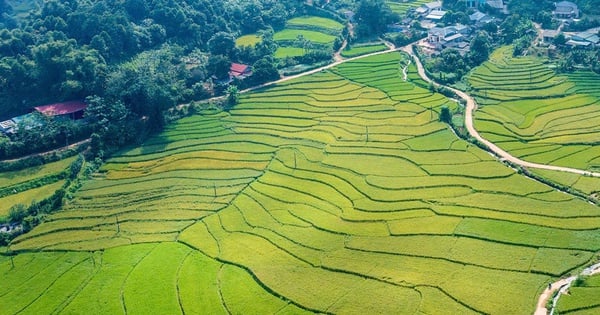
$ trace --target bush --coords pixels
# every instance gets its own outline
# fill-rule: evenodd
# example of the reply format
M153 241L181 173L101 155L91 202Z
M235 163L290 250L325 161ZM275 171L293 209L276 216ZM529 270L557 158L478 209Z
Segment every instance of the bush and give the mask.
M22 204L17 204L13 206L9 209L9 213L8 218L10 223L20 223L25 217L27 213L27 211L26 207Z
M441 121L447 123L451 125L452 123L452 115L449 108L445 105L441 107L440 117L439 115L440 122Z

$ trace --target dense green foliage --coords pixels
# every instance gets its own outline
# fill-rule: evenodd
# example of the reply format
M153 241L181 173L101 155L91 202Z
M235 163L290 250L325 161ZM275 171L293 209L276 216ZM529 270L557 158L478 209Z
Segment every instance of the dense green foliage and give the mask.
M166 106L182 100L190 100L198 97L198 93L193 91L195 81L176 69L183 67L182 57L190 55L194 50L224 55L235 61L238 53L233 42L234 35L251 33L270 27L281 29L286 20L302 8L302 2L292 1L173 1L158 0L152 1L128 0L119 5L105 0L91 2L79 0L61 1L44 1L40 10L0 30L0 100L3 105L0 111L0 117L23 112L32 106L61 100L82 99L90 95L105 96L105 86L122 92L116 93L107 92L111 97L117 96L136 113L142 115L155 111L153 104L158 103ZM139 102L150 101L146 109L140 108ZM204 73L199 79L208 79L212 73ZM132 80L147 87L131 85ZM157 68L148 69L148 61ZM134 99L139 104L134 104L133 95L142 97Z

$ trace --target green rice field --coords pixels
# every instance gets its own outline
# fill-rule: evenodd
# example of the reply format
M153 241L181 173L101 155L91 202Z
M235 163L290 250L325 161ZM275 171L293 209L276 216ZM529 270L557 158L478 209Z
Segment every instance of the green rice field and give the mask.
M274 57L279 59L287 57L291 57L302 56L305 54L305 50L303 48L295 47L278 47L274 55Z
M302 28L308 25L313 27L320 28L327 30L341 31L343 28L342 24L332 19L314 16L304 16L300 17L296 17L291 19L286 22L289 27L297 27Z
M385 44L381 43L367 43L369 44L355 45L353 46L349 49L343 50L341 53L342 56L347 58L354 57L380 51L383 51L389 48Z
M292 41L296 40L298 36L302 36L308 40L316 43L325 44L332 43L335 38L334 36L316 31L306 30L285 29L274 34L274 41Z
M283 30L279 31L274 34L274 39L279 46L275 54L276 58L294 57L303 56L306 52L305 47L299 46L298 39L300 37L307 41L311 42L313 46L332 47L336 37L340 35L344 26L340 23L334 20L327 18L312 16L303 16L290 19L286 22L286 26Z
M600 275L596 274L597 275L583 277L578 285L572 285L569 289L569 294L563 295L560 297L556 308L557 314L575 314L579 315L592 314L598 314L600 311Z
M475 69L468 77L468 82L480 106L475 115L475 126L482 136L521 159L531 162L576 168L596 172L600 171L600 100L600 76L591 72L578 72L559 76L542 60L532 57L513 58L511 47L499 48L491 57L490 61ZM600 192L600 178L593 179L578 177L571 180L569 174L550 174L551 172L542 171L548 178L588 194L594 194Z
M428 0L386 0L386 3L391 7L392 11L400 15L401 16L405 15L410 9L415 9L422 5L434 1Z
M240 47L243 46L254 46L261 41L261 37L255 34L250 34L248 35L244 35L236 39L235 42L236 46Z
M477 147L456 137L438 117L441 106L455 107L455 102L402 79L402 66L408 57L397 52L350 61L334 68L240 96L240 103L228 112L209 111L179 120L140 146L120 151L77 191L64 210L49 216L46 222L14 240L7 249L17 255L0 257L0 314L31 313L152 313L293 314L297 313L386 314L532 314L539 294L550 281L595 262L600 251L600 208L522 176Z
M39 166L31 167L17 171L4 172L0 173L0 217L6 216L13 205L20 204L27 206L34 201L39 201L50 196L65 183L66 173L70 165L77 157L69 158Z

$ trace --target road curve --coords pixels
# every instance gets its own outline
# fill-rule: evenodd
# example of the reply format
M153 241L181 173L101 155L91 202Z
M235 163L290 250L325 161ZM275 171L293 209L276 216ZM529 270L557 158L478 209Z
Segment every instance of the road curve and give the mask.
M600 177L600 173L584 170L566 167L534 163L522 160L512 155L491 142L483 138L474 127L473 120L473 114L477 106L473 97L464 92L451 87L444 86L455 93L460 97L466 101L465 125L470 136L476 139L481 143L485 145L495 154L502 159L523 167L565 172L573 173L581 175L596 177ZM419 75L427 82L433 82L433 84L439 85L428 78L423 66L418 57L413 51L413 44L403 47L402 50L412 56L416 64Z
M547 315L549 311L551 315L553 314L558 300L562 294L567 294L569 288L578 276L573 276L561 279L549 285L549 287L545 289L539 298L534 315ZM585 269L579 275L585 276L589 276L597 274L600 274L600 263L597 263ZM558 295L554 298L552 302L552 306L551 311L546 308L547 303L552 296L556 290L559 290Z

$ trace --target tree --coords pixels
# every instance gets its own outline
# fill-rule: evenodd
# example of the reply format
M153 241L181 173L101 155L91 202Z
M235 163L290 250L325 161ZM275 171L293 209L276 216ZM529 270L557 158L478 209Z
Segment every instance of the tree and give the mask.
M535 21L541 24L542 28L547 29L553 28L553 17L551 12L547 11L539 11L535 16Z
M468 56L470 60L472 65L476 66L482 63L488 59L491 47L489 37L487 33L482 31L477 33L477 34L472 40L470 44L471 49L470 50Z
M441 107L441 110L439 118L441 122L444 122L450 124L452 123L452 116L450 111L448 107L444 105L444 106Z
M214 76L219 80L223 80L229 78L229 73L231 66L231 62L227 56L221 55L211 55L208 59L206 68L209 76Z
M360 0L355 17L359 25L358 29L359 35L366 37L376 36L380 35L386 31L387 25L395 22L399 20L398 14L393 13L388 4L383 0Z
M239 91L236 85L230 85L227 89L226 91L227 95L227 102L228 108L232 107L238 103L239 101Z
M211 38L208 42L209 50L211 54L216 55L222 55L232 57L235 49L235 41L234 37L230 33L224 32L219 32L214 35Z
M9 209L9 213L8 218L9 218L9 222L14 223L21 223L27 214L27 209L25 205L19 203L14 205Z
M566 38L564 34L562 33L560 33L554 38L553 43L557 46L561 46L565 45L566 41Z
M261 84L273 80L279 79L280 75L276 67L274 59L270 55L257 61L253 66L253 73L251 77L253 84Z

